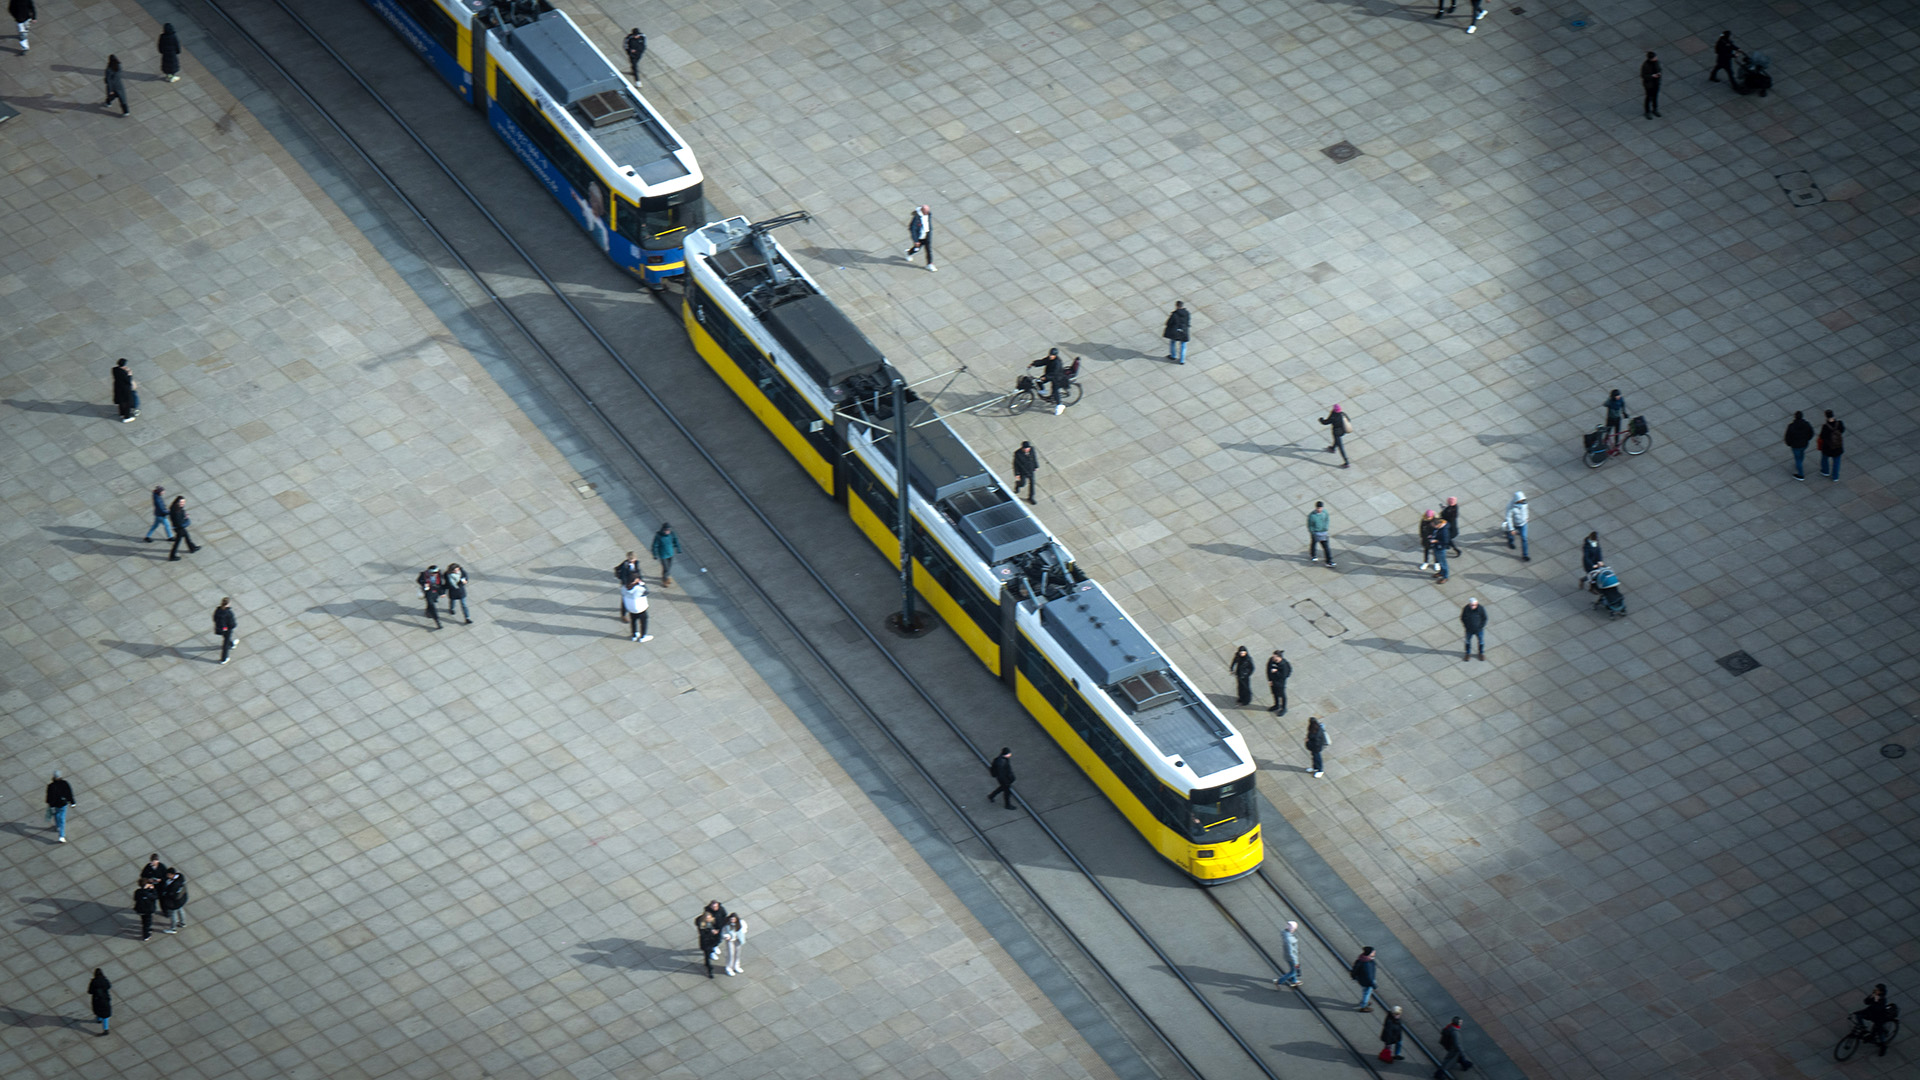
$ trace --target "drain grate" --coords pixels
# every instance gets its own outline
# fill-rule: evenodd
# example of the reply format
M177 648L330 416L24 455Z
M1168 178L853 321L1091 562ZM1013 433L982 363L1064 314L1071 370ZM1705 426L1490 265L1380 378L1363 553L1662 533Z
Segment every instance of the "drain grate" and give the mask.
M1905 746L1901 744L1885 744L1880 751L1882 757L1890 759L1896 759L1904 756L1906 752Z
M1324 154L1337 163L1344 163L1360 156L1361 151L1349 142L1344 140L1321 150Z
M1791 206L1802 207L1826 201L1826 196L1819 186L1807 171L1793 171L1775 175L1776 182L1787 193Z
M1735 675L1743 675L1762 666L1760 662L1744 651L1737 651L1716 660L1718 665Z
M1314 601L1308 600L1298 602L1292 605L1293 609L1324 635L1330 638L1339 636L1345 632L1345 627L1330 615Z

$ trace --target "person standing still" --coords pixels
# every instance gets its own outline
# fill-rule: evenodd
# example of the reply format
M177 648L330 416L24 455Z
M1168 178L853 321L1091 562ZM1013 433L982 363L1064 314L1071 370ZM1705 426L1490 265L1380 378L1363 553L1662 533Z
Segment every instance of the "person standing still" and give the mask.
M1018 497L1023 487L1027 490L1026 501L1037 506L1037 452L1028 441L1023 440L1020 446L1013 454L1012 466L1016 481L1013 494Z
M213 632L222 639L222 648L219 663L223 665L228 663L233 647L236 643L237 616L231 607L230 597L223 597L212 614Z
M1465 644L1463 652L1463 662L1471 659L1474 646L1477 638L1480 660L1485 661L1485 637L1484 633L1487 622L1487 611L1479 604L1476 597L1471 597L1467 605L1463 607L1460 618L1465 634Z
M1298 923L1293 921L1288 921L1283 929L1282 959L1288 970L1275 980L1275 988L1299 988L1301 984L1301 974L1299 944L1297 935Z
M186 879L177 869L171 869L166 877L156 887L160 910L169 917L169 926L162 932L175 935L185 924L183 911L189 897Z
M729 915L721 928L721 935L725 946L727 959L724 973L730 976L742 975L743 969L741 961L744 944L747 937L748 926L736 911Z
M1342 459L1342 468L1350 468L1350 462L1344 447L1344 439L1352 430L1349 419L1338 404L1334 404L1326 417L1320 418L1319 423L1330 428L1333 443L1325 451L1331 453L1338 451Z
M1325 509L1323 502L1316 501L1314 509L1307 517L1307 527L1310 538L1310 562L1319 562L1318 549L1325 548L1326 564L1330 569L1335 566L1330 546L1329 515Z
M1605 426L1608 433L1618 435L1622 429L1628 407L1620 389L1612 389L1604 403L1605 415Z
M457 604L466 625L472 622L467 602L467 587L469 579L463 567L456 563L449 565L443 575L443 582L446 592L449 616L453 614Z
M631 76L636 87L641 85L638 73L638 65L646 50L646 36L635 26L623 40L623 49L629 61Z
M637 581L642 580L642 573L635 552L629 551L624 561L616 566L613 571L623 591ZM627 619L627 612L623 605L616 609L616 617Z
M1792 451L1794 463L1793 478L1804 482L1804 459L1806 451L1814 436L1814 430L1811 424L1805 420L1802 411L1796 411L1785 432L1784 443Z
M143 538L143 542L151 542L154 529L161 529L165 538L171 541L173 534L168 515L168 508L164 497L165 487L156 485L151 492L153 520Z
M1174 308L1168 315L1163 331L1163 336L1169 343L1168 359L1182 365L1186 364L1186 353L1190 338L1191 312L1186 309L1183 301L1176 301Z
M1292 673L1292 665L1285 659L1283 650L1274 650L1266 666L1266 674L1273 700L1273 706L1268 710L1278 715L1285 715L1287 708L1287 695L1286 684Z
M681 552L681 545L670 523L664 523L652 538L650 552L661 564L661 579L663 587L670 587L674 584L670 573L672 560Z
M1014 810L1011 800L1015 775L1011 761L1012 751L1004 746L1000 753L989 766L990 775L994 778L998 786L989 795L987 801L990 805L995 797L1004 795L1004 805L1006 810Z
M30 50L29 39L30 25L38 15L34 0L9 0L9 15L16 21L20 49L23 54Z
M910 262L914 254L924 248L926 255L926 268L930 271L935 271L932 234L933 230L930 205L921 205L914 210L907 221L907 228L911 246L903 253L903 258Z
M643 579L636 577L633 582L622 590L622 605L630 624L631 632L630 641L643 642L651 641L653 637L648 631L648 612L649 604L646 586Z
M1431 571L1438 568L1432 557L1433 535L1440 520L1435 510L1425 510L1418 525L1418 534L1422 561L1419 568L1424 571Z
M1728 29L1714 42L1715 65L1710 74L1709 82L1717 82L1719 72L1725 70L1729 76L1729 85L1733 85L1737 79L1731 64L1737 48Z
M1518 538L1522 561L1531 561L1528 546L1528 525L1530 514L1526 498L1523 492L1515 491L1503 518L1503 526L1508 548L1514 550L1516 534Z
M49 816L57 833L57 843L67 843L66 830L68 810L76 804L74 792L69 782L62 777L60 771L55 770L47 787L45 795Z
M1434 1074L1435 1080L1444 1080L1450 1065L1458 1064L1464 1072L1470 1064L1461 1047L1460 1034L1463 1027L1461 1017L1455 1016L1449 1024L1440 1031L1440 1043L1443 1053Z
M170 505L168 515L174 534L168 561L179 561L178 551L183 541L187 546L190 554L198 551L199 547L191 538L189 531L191 521L184 496L176 496Z
M101 106L103 109L118 100L122 109L123 116L130 113L122 76L121 64L116 55L110 55L103 75L106 97Z
M696 920L695 924L698 934L698 939L706 974L709 979L713 978L713 964L723 940L719 926L712 916L703 912Z
M1350 967L1350 976L1362 989L1362 996L1356 1011L1369 1013L1373 1011L1370 1003L1375 991L1377 978L1377 960L1375 947L1368 946L1363 948Z
M1311 756L1311 776L1318 778L1324 775L1323 753L1330 745L1330 738L1324 725L1318 717L1310 717L1304 744Z
M1244 707L1250 704L1252 695L1251 680L1255 667L1247 647L1243 645L1237 648L1230 658L1229 671L1236 679L1236 698L1238 705Z
M1844 445L1845 424L1836 418L1833 410L1825 410L1825 420L1818 437L1818 448L1820 456L1820 472L1834 482L1838 481Z
M1451 543L1452 537L1444 519L1436 519L1437 523L1433 531L1432 542L1437 570L1432 579L1437 584L1445 584L1450 578L1450 568L1447 556L1447 550Z
M120 358L110 372L112 380L112 402L117 406L122 424L131 422L138 416L139 410L138 385L131 374L127 358Z
M424 616L433 622L432 630L437 630L443 627L437 611L437 601L444 591L444 579L437 564L432 564L416 576L416 582L424 603Z
M1647 51L1645 60L1640 68L1640 78L1643 88L1643 106L1644 118L1659 117L1658 102L1661 74L1661 66L1654 51Z
M1449 537L1448 544L1451 553L1460 556L1461 552L1457 545L1459 533L1459 526L1458 522L1459 508L1457 497L1448 497L1446 504L1440 511L1441 516L1447 524Z
M138 884L132 898L133 909L139 915L141 924L141 941L148 941L151 937L153 916L158 910L158 898L155 880L143 877Z
M87 989L90 998L92 1011L100 1025L102 1036L109 1034L112 1011L111 984L100 968L96 968Z
M162 73L168 82L178 82L180 66L179 60L180 46L177 35L171 23L166 23L157 41L157 49L160 56Z

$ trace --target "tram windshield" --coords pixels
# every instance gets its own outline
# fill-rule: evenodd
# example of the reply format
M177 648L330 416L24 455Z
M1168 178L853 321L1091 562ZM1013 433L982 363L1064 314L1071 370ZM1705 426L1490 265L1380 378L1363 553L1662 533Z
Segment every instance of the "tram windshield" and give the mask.
M697 185L684 191L665 196L642 199L638 222L638 236L627 234L644 248L653 249L681 247L687 233L706 224L706 209L701 187Z
M1190 807L1191 839L1216 842L1239 835L1256 826L1254 779L1250 776L1217 788L1195 791Z

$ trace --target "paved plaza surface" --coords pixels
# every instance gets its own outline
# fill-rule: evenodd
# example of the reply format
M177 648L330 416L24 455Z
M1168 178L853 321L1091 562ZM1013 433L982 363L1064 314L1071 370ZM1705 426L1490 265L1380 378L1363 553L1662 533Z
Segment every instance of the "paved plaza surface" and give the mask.
M11 1077L600 1077L1113 1076L1111 1071L875 806L884 779L850 775L721 625L725 598L696 572L654 599L654 641L635 645L619 630L609 568L652 529L573 489L586 464L565 456L445 328L297 163L189 52L180 84L145 77L158 24L129 2L50 7L27 56L5 55L0 92L25 114L0 128L8 166L0 183L0 498L5 499L0 738L10 768L0 869L7 931L0 939L0 1075ZM143 943L128 903L138 865L155 849L192 879L187 928ZM707 980L696 959L691 917L717 895L752 924L743 977ZM452 560L472 570L474 621L430 631L412 596L419 567ZM167 544L141 542L153 483L189 497L200 552L166 562ZM71 777L80 799L63 846L44 828L42 788L55 767ZM129 61L132 116L95 109L98 61L116 51ZM109 406L107 367L132 357L144 409L124 426ZM93 967L105 969L116 993L111 1035L98 1037L84 991ZM209 611L230 594L241 618L235 661L220 667Z
M1496 6L1477 34L1417 3L847 3L798 7L718 0L670 7L608 2L589 24L610 49L631 24L650 34L644 76L735 204L756 217L805 208L819 217L781 234L897 363L921 378L969 367L926 388L948 410L987 399L1051 344L1087 358L1087 399L1063 417L981 415L957 423L995 461L1029 437L1043 456L1041 514L1189 670L1219 680L1231 647L1286 648L1297 669L1288 718L1234 712L1269 765L1262 788L1534 1077L1817 1076L1866 983L1916 990L1913 756L1882 758L1882 745L1916 745L1915 436L1915 60L1920 14L1904 2ZM1793 411L1830 408L1849 425L1842 479L1794 482L1781 435ZM1576 455L1612 387L1653 425L1654 451L1589 472ZM1415 521L1450 495L1461 498L1465 536L1445 587L1416 569ZM1592 529L1623 577L1631 616L1608 623L1575 590L1580 539ZM1764 100L1706 82L1720 30L1773 59L1776 91ZM937 275L900 260L910 207L935 206ZM1316 498L1331 506L1338 570L1306 564L1302 520ZM1489 662L1460 661L1458 611L1474 595L1491 610ZM1511 491L1529 495L1533 560L1523 563L1494 533ZM1316 420L1338 401L1357 415L1351 470L1337 470ZM1189 364L1167 364L1158 334L1175 298L1196 311ZM1327 715L1334 740L1326 779L1307 778L1299 742L1308 713ZM1665 63L1661 119L1643 119L1637 68L1648 49ZM1911 1060L1900 1052L1847 1065L1852 1075L1893 1075ZM1738 676L1715 662L1739 651L1761 666ZM1338 164L1320 151L1344 140L1361 156Z

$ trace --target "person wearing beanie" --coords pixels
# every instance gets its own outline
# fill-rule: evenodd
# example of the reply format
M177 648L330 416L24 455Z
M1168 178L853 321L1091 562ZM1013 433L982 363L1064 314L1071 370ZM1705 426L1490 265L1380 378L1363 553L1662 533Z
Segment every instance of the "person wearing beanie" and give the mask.
M1525 494L1521 491L1515 491L1503 519L1503 525L1509 550L1514 548L1516 534L1518 538L1522 561L1530 561L1527 532L1530 515Z
M1334 404L1326 417L1320 418L1319 423L1330 428L1332 444L1326 448L1326 452L1331 453L1338 452L1342 459L1342 468L1350 468L1350 461L1344 447L1344 437L1352 432L1350 421L1339 404Z
M1276 988L1299 988L1301 984L1301 974L1299 944L1297 935L1298 923L1293 921L1288 921L1283 932L1283 961L1290 969L1274 981Z

